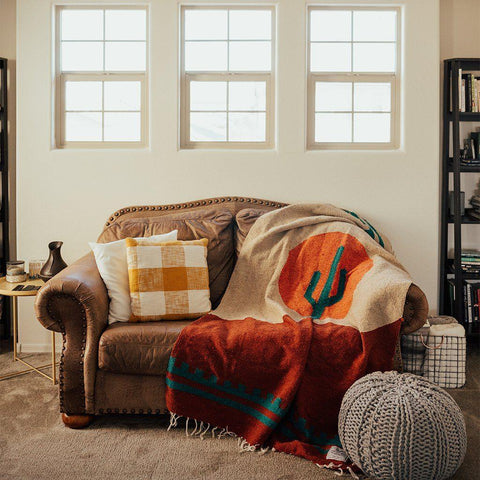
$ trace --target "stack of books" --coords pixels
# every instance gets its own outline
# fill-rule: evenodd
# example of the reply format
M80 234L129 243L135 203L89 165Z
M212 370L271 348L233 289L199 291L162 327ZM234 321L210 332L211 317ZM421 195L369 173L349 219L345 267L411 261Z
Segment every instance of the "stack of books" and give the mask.
M480 251L476 250L462 250L461 258L461 262L462 270L467 273L480 274Z
M473 195L470 200L470 205L471 203L472 208L469 212L469 215L474 218L479 219L480 219L480 180L479 180L476 188L474 191ZM463 262L463 252L473 252L470 250L465 250L463 251L462 252L462 264Z
M464 280L463 285L464 321L468 323L475 323L480 321L480 311L479 307L480 301L480 279L476 280ZM480 276L480 251L475 249L463 249L461 255L461 264L463 272L471 274L476 274ZM452 307L452 316L453 314L453 308L455 301L455 283L452 277L449 281L450 304Z
M476 76L472 73L463 73L461 69L459 71L459 106L461 112L480 112L480 77Z
M464 307L463 318L465 323L480 323L480 311L479 307L480 301L480 281L466 280L463 287L463 299ZM454 280L449 278L449 288L451 311L451 316L455 315L454 310L455 295Z

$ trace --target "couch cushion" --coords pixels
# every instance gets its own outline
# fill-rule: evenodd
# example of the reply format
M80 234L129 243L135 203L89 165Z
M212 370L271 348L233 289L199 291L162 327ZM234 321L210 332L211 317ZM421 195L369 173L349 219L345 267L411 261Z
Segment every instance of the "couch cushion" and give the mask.
M105 330L100 339L99 346L99 369L115 373L151 375L165 375L170 354L173 346L182 329L192 321L184 320L180 321L137 323L124 323L118 322L111 325Z
M190 240L208 238L208 253L207 260L209 268L209 279L211 300L213 308L217 306L226 288L235 263L235 252L233 242L233 226L234 222L232 213L226 208L222 206L208 206L208 207L187 211L177 211L167 214L130 217L114 223L102 232L98 240L100 242L108 242L127 237L143 237L178 230L178 240Z

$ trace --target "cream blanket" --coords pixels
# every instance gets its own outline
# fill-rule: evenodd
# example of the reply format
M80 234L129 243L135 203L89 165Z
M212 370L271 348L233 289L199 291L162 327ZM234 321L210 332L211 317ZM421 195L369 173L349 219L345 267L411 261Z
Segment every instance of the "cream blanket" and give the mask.
M339 273L343 265L348 270L344 295L345 299L326 307L320 318L313 318L316 324L331 322L340 325L352 326L362 333L396 321L402 317L407 292L412 282L411 277L395 257L389 240L369 223L352 212L348 212L328 204L296 204L265 214L256 221L249 233L221 304L214 313L224 319L236 319L249 317L270 322L281 322L285 313L296 321L311 315L311 306L304 297L315 271L320 271L320 277L314 293L326 282L339 247L345 247L336 267ZM296 262L291 268L285 267L289 260ZM293 260L295 247L301 251ZM338 275L335 276L332 287L338 284ZM365 268L358 268L362 262ZM284 301L287 295L290 301ZM292 308L296 304L299 308Z

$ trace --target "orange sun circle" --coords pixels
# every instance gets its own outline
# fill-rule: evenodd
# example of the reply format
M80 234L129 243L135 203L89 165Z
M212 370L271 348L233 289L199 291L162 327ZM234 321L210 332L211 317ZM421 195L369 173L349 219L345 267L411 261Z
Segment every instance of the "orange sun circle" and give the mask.
M319 319L328 318L341 319L345 317L351 306L355 289L363 276L373 265L373 261L368 255L363 245L353 236L342 232L330 232L310 237L291 250L279 278L279 291L283 300L288 307L303 316Z

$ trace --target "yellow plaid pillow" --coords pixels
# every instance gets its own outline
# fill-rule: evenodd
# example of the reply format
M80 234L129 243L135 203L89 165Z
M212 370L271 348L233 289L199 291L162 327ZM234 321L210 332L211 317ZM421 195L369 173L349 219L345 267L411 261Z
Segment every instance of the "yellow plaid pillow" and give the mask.
M145 321L197 318L211 310L207 257L207 251L208 239L188 241L153 242L146 239L126 238L130 294L132 313L130 321L134 322Z

